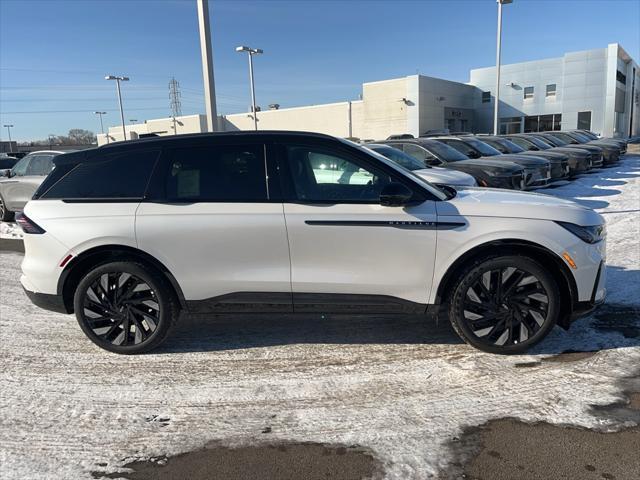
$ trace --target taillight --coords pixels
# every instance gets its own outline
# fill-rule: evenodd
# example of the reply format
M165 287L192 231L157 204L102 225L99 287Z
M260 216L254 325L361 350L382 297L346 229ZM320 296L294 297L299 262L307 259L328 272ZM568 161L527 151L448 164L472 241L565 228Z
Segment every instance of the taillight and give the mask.
M16 213L15 217L16 223L20 226L24 233L31 234L44 234L45 230L38 225L29 218L23 213Z

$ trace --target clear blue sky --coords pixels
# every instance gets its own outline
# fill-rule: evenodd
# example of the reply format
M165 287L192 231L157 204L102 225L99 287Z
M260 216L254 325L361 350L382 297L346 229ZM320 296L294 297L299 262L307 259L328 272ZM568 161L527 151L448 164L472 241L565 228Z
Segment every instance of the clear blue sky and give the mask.
M470 68L489 66L495 62L496 0L354 1L307 0L287 1L232 1L210 0L218 108L221 114L246 111L249 100L247 57L234 52L234 47L243 44L264 49L266 54L255 59L257 104L280 103L282 107L357 99L362 83L418 73L467 82ZM204 110L195 0L76 0L72 1L0 0L0 124L14 123L13 138L20 140L44 138L49 134L65 134L71 127L99 131L99 121L92 111L105 109L107 126L119 123L114 83L103 80L104 74L126 74L132 80L123 87L125 118L141 120L169 116L168 81L173 74L182 84L183 114L200 113ZM640 0L516 0L504 9L503 63L559 56L566 52L604 47L618 41L638 62L640 58Z

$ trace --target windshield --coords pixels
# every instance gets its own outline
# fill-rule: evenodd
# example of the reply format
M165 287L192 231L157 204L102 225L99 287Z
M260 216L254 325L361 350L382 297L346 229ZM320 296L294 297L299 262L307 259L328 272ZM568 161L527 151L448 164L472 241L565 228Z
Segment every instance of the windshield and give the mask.
M566 143L563 144L565 144L578 143L578 141L570 136L566 134L562 133L554 133L552 137L557 138Z
M512 141L507 139L500 139L500 143L506 147L509 151L511 153L521 153L526 151L523 148L516 144Z
M539 148L545 150L550 148L555 145L555 146L559 146L554 143L553 140L549 140L549 137L544 136L546 137L527 136L527 140L529 141Z
M591 139L591 140L595 140L598 139L597 135L593 134L592 132L586 131L580 131L581 134Z
M477 150L484 156L492 156L501 155L500 151L481 141L474 139L464 139L464 142L470 145Z
M399 165L377 152L364 146L348 140L340 138L340 141L369 155L373 156L380 161L406 176L410 176L412 180L421 185L426 189L434 196L440 200L446 200L451 197L442 189L434 185L407 169Z
M426 166L421 162L398 149L390 146L382 145L365 145L365 147L381 154L397 163L405 168L412 171L421 169L430 168Z
M552 135L541 137L531 137L531 142L535 141L539 143L543 144L548 146L545 148L554 147L560 147L567 144L567 143L560 140Z
M440 159L446 162L452 162L464 160L468 160L468 157L467 157L454 148L447 145L443 143L433 140L434 141L429 141L419 144Z
M585 135L581 133L576 132L572 132L571 136L577 139L581 142L586 143L590 141L592 140Z

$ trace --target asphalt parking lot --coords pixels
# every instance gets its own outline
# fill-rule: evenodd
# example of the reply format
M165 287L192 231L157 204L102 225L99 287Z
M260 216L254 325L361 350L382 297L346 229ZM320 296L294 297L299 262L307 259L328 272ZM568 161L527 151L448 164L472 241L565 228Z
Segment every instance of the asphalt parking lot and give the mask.
M100 350L85 338L73 317L43 311L29 303L19 284L20 242L12 225L0 226L0 348L3 361L0 376L0 477L9 479L158 478L252 478L529 479L558 478L628 480L640 478L640 226L640 154L629 154L618 164L543 193L573 199L602 213L608 221L608 304L567 331L557 329L528 355L499 356L482 353L461 342L446 323L427 322L423 317L291 316L223 316L215 318L185 318L164 348L143 356L120 356Z

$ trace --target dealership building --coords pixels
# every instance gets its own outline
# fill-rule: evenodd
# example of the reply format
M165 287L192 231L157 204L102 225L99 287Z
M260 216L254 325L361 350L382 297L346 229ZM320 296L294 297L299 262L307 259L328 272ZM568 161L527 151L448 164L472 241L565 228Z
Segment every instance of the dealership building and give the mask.
M606 48L567 53L562 57L505 65L501 66L500 110L500 131L507 133L583 128L608 136L640 136L640 70L637 64L619 44L610 44ZM264 130L292 130L321 132L341 137L365 139L383 139L393 134L407 133L417 136L433 130L467 131L478 133L492 132L495 85L495 67L472 69L468 84L421 75L364 83L360 99L334 103L290 108L273 108L258 112L258 128ZM152 120L126 126L128 138L150 135L206 132L206 120L204 114ZM254 126L252 112L222 116L218 117L218 131L252 130ZM97 135L99 144L123 139L121 126L110 127L108 135Z

